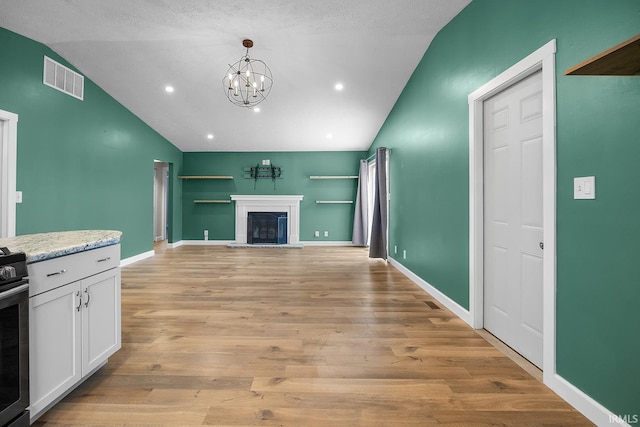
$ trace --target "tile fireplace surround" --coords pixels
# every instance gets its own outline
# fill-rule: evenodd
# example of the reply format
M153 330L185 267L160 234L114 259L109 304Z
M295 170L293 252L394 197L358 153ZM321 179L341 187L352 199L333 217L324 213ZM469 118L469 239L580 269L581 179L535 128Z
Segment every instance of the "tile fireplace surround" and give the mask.
M288 234L288 244L293 245L300 244L299 235L300 200L304 199L302 195L231 195L230 198L236 202L235 229L235 244L240 245L247 245L247 218L249 212L286 212L288 220L287 230Z

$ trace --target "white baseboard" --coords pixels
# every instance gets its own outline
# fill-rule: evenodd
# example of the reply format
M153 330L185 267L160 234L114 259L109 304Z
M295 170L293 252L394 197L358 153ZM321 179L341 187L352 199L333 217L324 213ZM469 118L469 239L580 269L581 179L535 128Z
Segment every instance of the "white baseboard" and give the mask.
M306 246L354 246L352 242L350 241L327 241L313 240L311 241L301 241L300 243L304 244Z
M636 424L640 418L640 413L632 414L614 414L568 381L556 373L550 380L545 382L547 386L567 402L591 421L598 426L611 426L632 427L624 419L625 415L630 420L635 419Z
M235 243L235 241L227 240L182 240L180 245L204 245L225 246L234 243Z
M472 321L470 312L448 297L443 293L428 283L394 259L390 257L388 259L389 263L424 290L432 296L438 301L464 321L471 326L472 325Z
M179 247L183 245L183 241L182 240L180 241L171 243L167 243L167 248L169 248L171 249Z
M153 257L156 253L152 250L153 251L149 251L124 259L123 258L120 262L120 267L123 267L129 265L147 258Z

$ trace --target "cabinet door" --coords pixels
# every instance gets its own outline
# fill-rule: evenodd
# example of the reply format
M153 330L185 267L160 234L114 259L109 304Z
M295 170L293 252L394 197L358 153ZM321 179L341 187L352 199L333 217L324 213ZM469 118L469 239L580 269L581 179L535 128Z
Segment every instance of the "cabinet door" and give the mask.
M69 284L30 298L30 389L31 415L38 413L81 379L80 361L81 357L80 337L81 331L81 312L80 281Z
M120 268L115 268L82 280L83 303L82 316L82 375L86 375L99 366L121 347L121 338L120 315L121 311L120 298Z

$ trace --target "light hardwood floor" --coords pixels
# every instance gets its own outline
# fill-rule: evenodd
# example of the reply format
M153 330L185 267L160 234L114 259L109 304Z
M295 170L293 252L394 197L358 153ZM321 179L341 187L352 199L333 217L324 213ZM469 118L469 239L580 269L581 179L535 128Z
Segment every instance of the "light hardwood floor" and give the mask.
M36 422L36 426L177 426L181 425L354 426L589 426L589 421L390 265L380 260L370 260L363 248L231 249L211 246L186 246L161 251L156 257L122 268L122 348L107 365Z

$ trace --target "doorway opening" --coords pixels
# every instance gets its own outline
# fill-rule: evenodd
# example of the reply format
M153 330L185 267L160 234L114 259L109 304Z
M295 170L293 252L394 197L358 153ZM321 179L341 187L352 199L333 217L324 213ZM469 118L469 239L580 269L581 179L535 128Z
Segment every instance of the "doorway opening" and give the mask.
M0 237L11 237L15 236L16 230L16 186L17 164L17 129L18 117L16 114L0 110Z
M154 160L154 174L153 213L153 230L154 242L162 242L168 240L169 230L169 223L168 219L169 215L169 163Z

